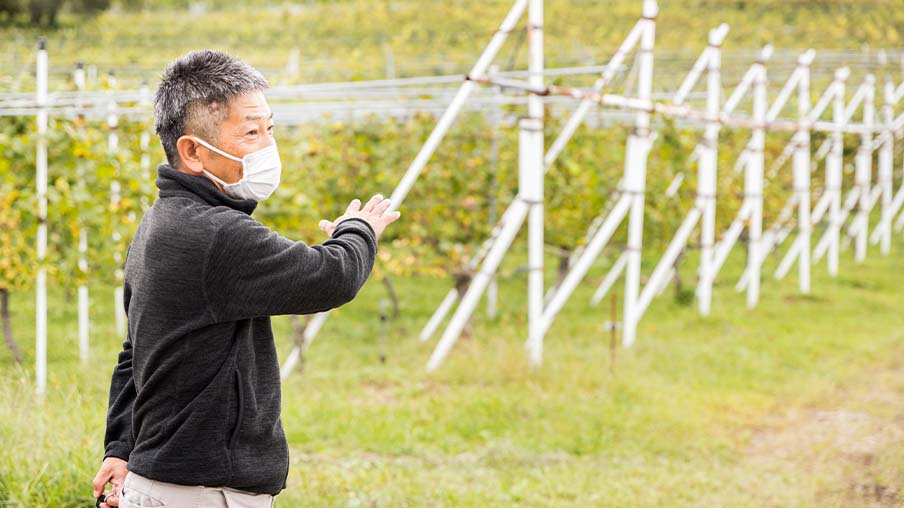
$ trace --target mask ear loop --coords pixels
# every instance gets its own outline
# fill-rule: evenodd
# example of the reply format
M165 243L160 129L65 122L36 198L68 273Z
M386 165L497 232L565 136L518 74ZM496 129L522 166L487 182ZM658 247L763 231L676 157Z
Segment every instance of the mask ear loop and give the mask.
M219 183L225 188L232 184L230 184L219 178L215 175L204 169L202 169L202 172L212 179Z
M203 140L194 136L191 136L192 139L211 150L225 157L238 162L243 162L243 159L236 157L221 150L215 147Z
M229 154L215 147L203 140L194 136L189 136L195 141L213 151L225 157L235 161L240 162L244 165L244 160ZM225 188L230 185L231 185L205 169L201 171L217 182Z

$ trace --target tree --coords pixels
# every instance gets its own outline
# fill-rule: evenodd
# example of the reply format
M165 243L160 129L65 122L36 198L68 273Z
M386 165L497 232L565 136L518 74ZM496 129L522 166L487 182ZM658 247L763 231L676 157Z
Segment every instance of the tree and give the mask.
M37 25L53 27L57 27L57 18L60 10L63 5L63 0L29 0L28 5L28 10L30 17L30 21L32 25Z

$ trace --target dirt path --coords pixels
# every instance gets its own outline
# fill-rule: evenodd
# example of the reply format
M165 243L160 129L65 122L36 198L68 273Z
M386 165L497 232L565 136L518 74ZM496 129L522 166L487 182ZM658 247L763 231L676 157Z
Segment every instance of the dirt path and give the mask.
M842 387L819 403L791 409L770 418L752 432L745 456L745 464L738 465L758 472L757 481L751 488L751 494L764 496L764 506L788 506L765 492L776 492L771 488L760 488L777 482L797 486L804 497L794 500L794 505L821 507L870 508L904 507L904 353L895 358L886 359L881 366Z

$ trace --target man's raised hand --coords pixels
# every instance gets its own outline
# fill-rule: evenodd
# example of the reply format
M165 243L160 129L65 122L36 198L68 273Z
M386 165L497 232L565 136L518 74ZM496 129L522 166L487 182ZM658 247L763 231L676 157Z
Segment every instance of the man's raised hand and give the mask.
M349 206L344 214L333 221L321 220L319 224L320 229L331 237L339 223L346 219L357 218L364 220L372 227L378 239L380 237L387 226L398 219L400 215L399 211L387 212L391 206L391 201L378 193L370 199L362 209L360 200L354 199Z

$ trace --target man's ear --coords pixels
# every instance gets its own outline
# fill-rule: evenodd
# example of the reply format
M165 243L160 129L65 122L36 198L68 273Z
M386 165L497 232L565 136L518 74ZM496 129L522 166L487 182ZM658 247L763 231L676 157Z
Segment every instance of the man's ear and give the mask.
M176 146L183 168L194 174L201 175L204 168L200 158L200 154L197 148L201 145L188 136L181 136L177 141Z

